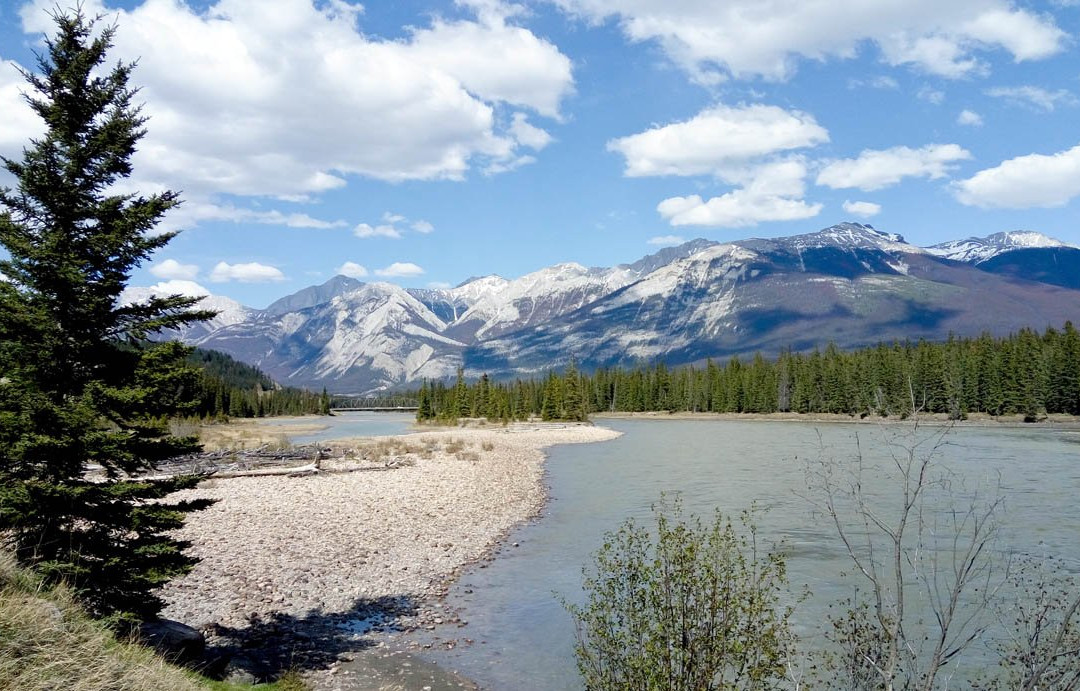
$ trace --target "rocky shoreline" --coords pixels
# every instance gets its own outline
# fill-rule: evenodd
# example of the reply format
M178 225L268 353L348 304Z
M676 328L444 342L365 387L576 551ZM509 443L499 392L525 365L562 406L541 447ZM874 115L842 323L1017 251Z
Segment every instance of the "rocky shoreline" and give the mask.
M547 497L543 476L544 448L556 444L604 441L619 433L590 425L515 424L507 427L434 429L414 435L330 442L330 459L321 461L319 471L298 476L211 478L197 488L176 494L176 499L217 498L213 507L192 515L177 536L192 543L191 552L202 560L190 574L169 584L162 593L168 605L161 615L203 629L212 648L231 659L230 669L235 678L265 679L293 666L306 671L317 689L380 688L356 673L356 657L385 646L388 633L462 622L440 600L465 567L487 557L515 525L538 514ZM465 687L447 677L442 679L442 688ZM373 675L370 652L364 669Z

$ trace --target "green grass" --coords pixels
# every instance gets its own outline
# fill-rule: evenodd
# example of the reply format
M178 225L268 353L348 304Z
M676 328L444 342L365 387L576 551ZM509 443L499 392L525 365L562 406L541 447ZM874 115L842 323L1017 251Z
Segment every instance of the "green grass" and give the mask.
M290 674L275 683L254 686L216 682L170 664L148 648L117 640L107 628L87 616L78 605L70 592L64 587L44 588L32 573L19 567L8 553L0 552L0 689L19 689L23 691L100 691L104 689L119 691L246 691L303 691L308 688L296 674Z

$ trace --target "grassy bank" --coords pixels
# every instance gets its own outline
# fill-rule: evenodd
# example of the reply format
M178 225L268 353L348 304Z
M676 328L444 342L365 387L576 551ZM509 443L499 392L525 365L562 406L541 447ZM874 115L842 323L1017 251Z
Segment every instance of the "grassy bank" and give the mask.
M127 691L238 691L257 688L261 691L301 691L306 688L299 680L290 679L256 687L215 682L169 664L151 650L141 646L119 641L102 625L88 618L65 588L42 588L37 578L27 571L18 567L10 555L0 552L0 688L27 691L99 691L103 689L115 689Z

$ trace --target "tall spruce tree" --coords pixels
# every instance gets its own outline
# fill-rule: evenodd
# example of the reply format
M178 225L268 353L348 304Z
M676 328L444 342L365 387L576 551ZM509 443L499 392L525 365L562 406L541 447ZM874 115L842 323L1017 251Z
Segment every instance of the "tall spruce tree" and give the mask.
M174 342L151 344L146 337L160 330L207 318L213 313L191 310L197 300L176 295L123 306L118 301L132 270L175 235L152 233L164 213L179 202L173 191L147 197L116 192L116 183L131 175L131 159L146 123L129 82L133 63L104 66L116 27L100 27L78 10L53 14L57 30L38 59L38 73L25 71L28 103L45 124L45 135L28 143L21 161L3 158L3 166L17 179L17 189L0 188L0 241L8 255L0 264L5 281L0 282L0 534L22 563L32 565L50 580L64 580L72 584L92 613L123 623L151 617L162 608L154 589L195 563L182 552L186 544L165 534L181 525L185 512L204 507L205 503L162 501L173 491L194 485L195 477L153 482L132 477L169 457L198 449L197 439L170 436L168 418L187 409L198 389L198 373L184 361L190 350ZM101 478L89 479L87 470L100 467Z

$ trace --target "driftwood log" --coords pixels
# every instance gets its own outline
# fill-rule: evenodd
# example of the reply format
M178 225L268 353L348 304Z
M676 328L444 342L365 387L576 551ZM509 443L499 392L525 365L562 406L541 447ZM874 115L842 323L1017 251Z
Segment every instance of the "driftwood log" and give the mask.
M380 464L359 465L361 459L349 458L355 449L337 449L312 445L281 448L272 448L265 445L254 449L209 451L181 456L160 464L153 475L141 475L134 479L154 480L170 478L179 475L196 475L208 478L224 478L278 476L303 477L321 474L336 474L357 472L390 470L405 464L401 459L390 459ZM323 467L323 461L328 459L345 460L355 460L358 464L341 467Z

